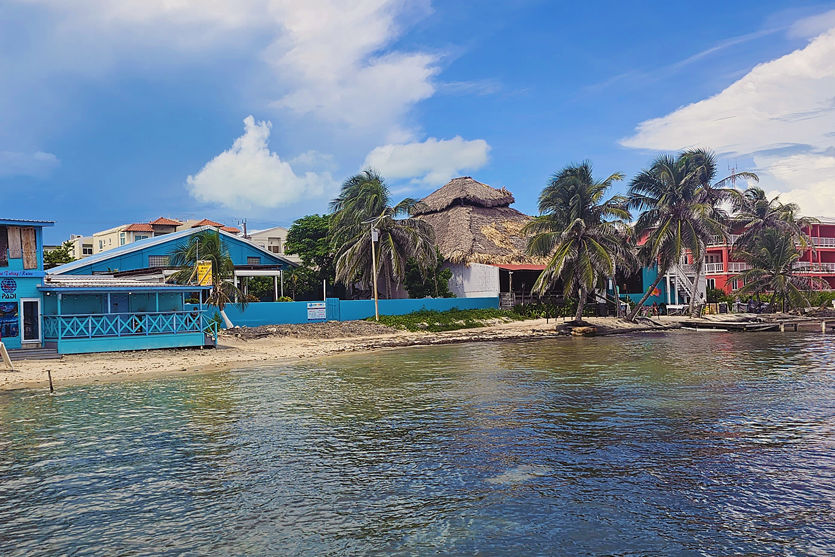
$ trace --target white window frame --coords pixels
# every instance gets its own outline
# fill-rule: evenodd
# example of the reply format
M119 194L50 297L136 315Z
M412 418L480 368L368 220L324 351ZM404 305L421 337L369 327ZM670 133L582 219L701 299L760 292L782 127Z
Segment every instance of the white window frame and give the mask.
M41 300L40 298L20 298L19 303L19 322L20 340L22 344L40 344L43 340L43 320ZM24 302L33 302L37 303L38 324L38 339L25 339L25 335L24 320L25 316L24 311Z

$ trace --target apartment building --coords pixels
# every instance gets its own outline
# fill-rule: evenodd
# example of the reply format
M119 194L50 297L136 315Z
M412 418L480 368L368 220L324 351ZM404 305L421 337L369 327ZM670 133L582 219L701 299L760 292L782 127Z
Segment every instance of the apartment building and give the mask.
M268 229L257 231L253 231L247 235L247 239L254 244L270 252L283 257L297 264L301 262L300 258L296 255L287 255L285 252L285 247L288 230L282 227L274 227Z
M802 257L795 264L795 269L798 274L817 277L826 281L831 288L835 288L835 218L818 217L818 223L808 227L805 231L811 239L814 249L810 246L804 250ZM740 286L732 277L743 272L748 268L747 264L733 257L733 245L740 235L731 233L729 240L718 236L707 246L704 272L707 282L707 288L719 288L729 293Z

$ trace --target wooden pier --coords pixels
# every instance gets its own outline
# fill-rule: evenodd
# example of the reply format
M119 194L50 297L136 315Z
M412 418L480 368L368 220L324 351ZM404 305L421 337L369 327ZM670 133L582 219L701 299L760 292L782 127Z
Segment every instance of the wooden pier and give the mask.
M681 322L681 327L698 330L719 330L733 332L754 332L777 331L784 332L788 330L799 331L797 330L818 331L826 335L828 328L835 333L835 320L807 318L798 318L796 319L783 319L767 320L763 319L744 321L693 319Z

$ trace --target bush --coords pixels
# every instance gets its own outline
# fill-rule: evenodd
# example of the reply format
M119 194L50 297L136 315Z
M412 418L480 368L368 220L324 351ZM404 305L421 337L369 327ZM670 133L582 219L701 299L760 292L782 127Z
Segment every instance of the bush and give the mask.
M290 297L286 296L282 296L276 301L281 302L290 302L295 301Z
M186 304L199 304L200 302L201 301L197 298L190 297L192 298L187 298L185 301Z
M557 302L552 300L548 301L540 301L515 305L512 311L529 319L534 319L562 317L574 317L576 313L578 301L576 299L566 298L563 302ZM584 308L583 316L587 317L594 316L596 311L596 305L587 303Z
M726 293L723 289L713 288L711 289L707 289L706 294L706 299L707 303L717 303L726 302L730 304L734 303L734 298Z
M223 321L219 313L215 312L213 316L208 319L206 328L204 330L205 333L210 334L214 333L213 329L212 324L217 324L217 331L221 330L223 325Z
M511 311L495 309L479 309L463 310L453 309L443 312L432 310L424 310L404 315L380 316L380 322L387 326L410 331L417 331L438 332L481 327L488 325L490 321L498 320L507 321L519 321L527 318ZM366 321L374 321L374 317L370 317Z

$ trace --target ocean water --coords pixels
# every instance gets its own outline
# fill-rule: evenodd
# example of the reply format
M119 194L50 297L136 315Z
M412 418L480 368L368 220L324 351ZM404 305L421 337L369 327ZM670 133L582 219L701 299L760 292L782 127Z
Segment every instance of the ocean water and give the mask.
M796 333L678 333L674 334L422 347L191 376L58 387L51 397L45 389L0 392L0 555L475 555L834 555L835 543L835 337Z

